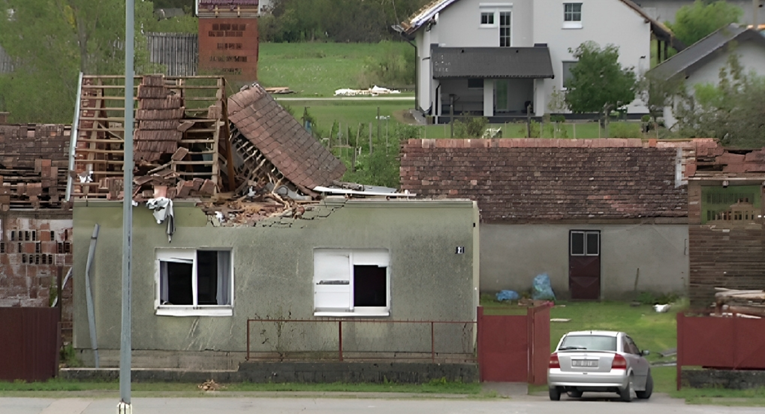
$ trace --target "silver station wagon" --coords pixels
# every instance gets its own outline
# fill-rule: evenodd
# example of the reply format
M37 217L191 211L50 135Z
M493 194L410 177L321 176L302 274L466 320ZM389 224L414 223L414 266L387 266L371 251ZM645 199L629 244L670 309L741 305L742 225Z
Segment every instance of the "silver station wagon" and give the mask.
M556 401L560 399L562 393L567 393L569 397L578 398L585 392L613 392L618 393L622 401L632 401L633 396L643 400L651 397L653 385L649 364L643 356L648 355L649 351L640 351L633 341L626 333L610 331L577 331L568 333L562 337L555 351L550 357L548 372L549 398Z

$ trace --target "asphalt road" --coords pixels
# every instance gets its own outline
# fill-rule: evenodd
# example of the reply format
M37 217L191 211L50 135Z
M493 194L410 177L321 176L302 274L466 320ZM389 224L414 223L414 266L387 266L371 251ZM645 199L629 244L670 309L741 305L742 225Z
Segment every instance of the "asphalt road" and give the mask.
M552 402L543 397L531 397L507 400L476 400L447 398L433 399L318 398L288 397L242 398L218 397L188 398L133 398L133 414L164 414L171 413L194 414L212 413L219 414L270 414L301 413L324 414L366 413L373 414L467 414L476 413L539 414L629 414L662 413L715 414L759 414L763 412L762 407L730 407L686 405L681 401L662 396L650 400L625 403L600 398ZM84 399L0 398L0 414L91 414L116 413L116 401L112 399Z

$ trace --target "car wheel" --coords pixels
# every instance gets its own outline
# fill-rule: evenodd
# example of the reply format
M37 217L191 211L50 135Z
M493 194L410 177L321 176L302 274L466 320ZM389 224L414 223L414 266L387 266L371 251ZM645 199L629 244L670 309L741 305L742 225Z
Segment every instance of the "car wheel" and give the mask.
M557 387L550 387L549 390L549 397L551 401L559 401L561 396L560 389Z
M630 375L629 380L626 387L623 389L619 391L619 393L621 401L627 402L631 402L632 400L633 380L634 376Z
M642 399L648 399L651 397L653 389L653 382L652 377L650 372L649 370L648 375L646 381L645 390L643 391L636 391L636 394L637 398Z
M583 392L579 391L571 391L567 392L568 396L574 398L581 398L583 394Z

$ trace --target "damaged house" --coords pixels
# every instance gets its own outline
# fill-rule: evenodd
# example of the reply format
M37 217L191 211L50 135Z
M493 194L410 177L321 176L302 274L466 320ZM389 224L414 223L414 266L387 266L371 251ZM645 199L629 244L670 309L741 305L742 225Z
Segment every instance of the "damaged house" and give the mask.
M562 139L465 139L415 140L402 144L401 177L402 188L423 197L444 198L467 198L477 201L480 211L480 291L487 292L510 289L522 292L530 289L535 275L548 273L557 298L598 300L632 297L641 291L685 293L688 287L688 198L683 173L682 149L650 147L637 139L566 140Z
M720 288L762 291L765 287L765 214L765 150L726 150L714 143L696 148L695 158L689 165L690 176L688 185L689 199L690 291L691 306L700 308L709 306L714 300L716 288Z
M0 255L0 307L49 308L58 299L57 290L58 283L63 283L72 263L72 212L65 200L67 160L70 138L70 128L62 125L9 125L0 123ZM63 293L62 332L66 341L71 337L72 315L71 300L72 286L70 281Z
M384 323L409 320L466 321L453 336L442 333L435 344L444 352L472 355L477 295L477 209L471 200L417 200L391 190L339 183L346 167L306 131L256 83L227 98L223 78L177 78L150 76L138 79L135 145L135 173L132 275L133 285L133 366L197 369L232 369L247 358L285 358L308 351L314 357L324 351L337 357L337 321L374 321L343 330L340 348L348 353L431 353L431 325L426 335L416 336L405 326ZM74 345L88 365L95 363L91 344L97 344L101 366L117 366L120 343L120 260L122 252L122 115L107 101L118 99L120 79L87 77L82 92L81 121L75 156L77 172L73 189L76 292ZM84 277L90 266L94 317L88 318ZM87 248L96 225L99 229L92 257Z

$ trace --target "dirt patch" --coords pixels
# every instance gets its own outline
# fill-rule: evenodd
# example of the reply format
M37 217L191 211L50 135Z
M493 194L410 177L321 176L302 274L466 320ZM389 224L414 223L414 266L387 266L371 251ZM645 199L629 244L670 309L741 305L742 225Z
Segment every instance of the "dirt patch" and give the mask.
M392 116L398 121L405 124L412 125L418 125L417 121L414 118L409 109L402 109L404 110L393 111Z

